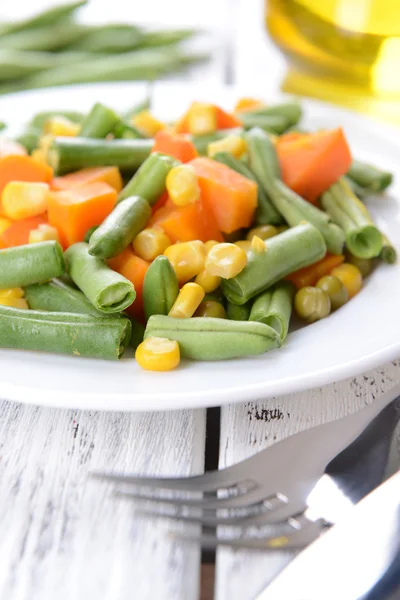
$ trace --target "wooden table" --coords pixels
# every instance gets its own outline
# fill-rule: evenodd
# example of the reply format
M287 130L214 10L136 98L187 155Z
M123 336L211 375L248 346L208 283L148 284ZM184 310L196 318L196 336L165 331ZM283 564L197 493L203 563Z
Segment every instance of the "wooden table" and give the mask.
M88 480L87 473L94 469L111 469L163 475L201 473L204 467L206 436L218 436L206 410L129 414L47 409L1 401L0 407L0 599L6 600L195 600L199 598L201 554L198 547L177 543L168 534L178 527L167 521L152 521L136 516L131 504L113 499L109 487ZM340 383L296 394L223 407L220 413L219 464L222 468L243 459L287 436L317 424L341 417L359 409L400 380L399 361ZM264 70L269 72L265 93L276 90L283 63L276 54L270 54L262 36L260 0L252 0L255 10L249 11L249 1L223 2L203 0L201 5L175 0L166 3L148 0L143 8L143 19L178 20L211 26L215 34L216 44L213 61L188 76L198 82L234 82L247 86ZM267 555L223 549L216 554L216 596L218 600L250 600L291 558L279 552ZM94 8L107 4L93 0Z

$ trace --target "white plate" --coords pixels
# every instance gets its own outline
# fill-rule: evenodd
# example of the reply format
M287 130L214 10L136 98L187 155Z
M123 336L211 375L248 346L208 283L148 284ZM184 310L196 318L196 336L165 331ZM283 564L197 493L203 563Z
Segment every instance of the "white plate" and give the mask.
M0 398L51 406L87 409L133 411L178 409L225 404L303 390L345 378L378 366L400 356L400 323L399 312L400 290L399 266L381 265L372 275L359 295L329 318L291 333L283 348L256 358L216 362L185 362L178 370L168 373L150 373L141 370L131 358L113 362L22 351L0 350ZM20 120L40 110L55 108L88 109L94 101L100 100L122 110L140 100L146 87L141 84L101 84L22 93L0 98L0 116L17 128ZM397 172L400 153L399 134L358 115L314 102L304 101L306 126L314 128L343 126L355 156ZM209 99L231 108L237 93L228 88L198 89L168 84L157 84L154 89L155 112L167 118L173 118L181 113L191 98ZM399 181L390 188L390 197L371 199L369 205L379 227L384 230L399 250L400 242Z

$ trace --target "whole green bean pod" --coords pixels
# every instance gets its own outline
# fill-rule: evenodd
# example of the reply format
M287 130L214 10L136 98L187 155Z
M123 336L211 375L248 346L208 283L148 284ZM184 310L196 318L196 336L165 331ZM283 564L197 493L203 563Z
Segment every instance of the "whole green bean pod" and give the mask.
M110 24L93 27L84 35L73 43L72 48L75 50L83 50L87 52L108 54L113 53L123 53L143 46L144 32L135 25L121 24Z
M162 315L152 315L146 325L145 337L161 337L178 341L182 357L198 360L221 360L261 354L280 346L280 338L274 329L262 323L231 321L227 319L200 317L185 319L178 319Z
M51 25L57 22L63 22L79 8L87 4L87 0L77 0L72 2L62 3L44 10L25 19L3 23L0 26L0 35L4 36L9 33L25 30L29 30L43 26Z
M282 343L286 337L288 332L295 290L295 286L290 281L281 281L272 288L261 294L255 299L250 312L249 321L255 321L264 323L276 330L279 335Z
M155 314L168 315L179 293L179 286L176 274L170 262L166 256L158 256L150 265L145 275L143 287L143 302L146 319Z
M82 292L58 279L55 279L47 283L35 284L25 287L25 297L31 309L36 310L42 310L50 312L57 312L83 314L89 315L94 317L103 318L105 317L104 313L99 312L91 303Z
M326 252L326 245L320 232L312 224L304 223L290 229L269 239L266 243L266 252L256 252L252 251L248 253L248 264L236 277L222 281L221 287L228 301L234 304L243 305L249 300L267 289L290 273L309 265L323 258Z
M238 127L229 129L217 130L211 133L200 135L193 136L189 136L194 145L195 145L196 149L200 155L207 155L208 149L209 144L216 141L223 139L229 135L239 135L243 134L243 129Z
M194 29L162 29L160 30L153 30L144 33L141 42L141 47L153 47L173 45L186 40L198 33L198 30Z
M392 173L380 169L372 165L354 159L347 174L347 177L354 181L360 187L371 192L380 192L387 188L391 184L393 177Z
M380 255L382 248L382 235L376 227L366 207L353 193L345 181L341 180L333 185L321 196L321 203L334 222L341 227L345 234L346 238L346 244L350 252L354 255L361 258L372 258Z
M104 259L115 257L123 251L133 240L136 236L146 225L151 216L151 209L149 203L143 198L139 196L132 196L119 203L96 230L92 233L89 243L89 253L94 256Z
M60 244L54 241L46 241L41 243L24 245L8 248L0 251L0 289L4 289L18 287L23 287L35 283L43 282L62 275L65 271L65 262Z
M382 249L380 253L379 258L384 262L390 264L395 264L397 261L397 252L395 248L387 237L386 235L382 234Z
M90 138L105 138L109 133L113 131L114 127L120 122L120 118L113 110L101 103L96 103L84 119L81 126L80 136Z
M255 216L255 224L272 224L276 225L282 223L282 217L270 200L268 196L257 177L248 165L242 161L235 158L232 154L225 152L218 152L213 158L248 178L254 181L258 184L258 204Z
M151 152L154 141L150 139L115 140L111 141L77 137L55 137L52 142L47 152L48 163L54 168L56 174L62 174L88 167L107 165L119 167L123 171L134 171L141 165Z
M8 49L0 49L0 80L9 81L22 78L32 74L40 72L53 68L59 64L67 64L78 59L77 55L72 56L69 54L62 54L60 58L56 53L47 52L29 51L24 51Z
M251 307L251 303L249 302L245 304L239 306L227 301L227 306L226 310L228 319L236 321L248 321L249 319Z
M40 51L53 52L59 50L65 47L79 39L89 30L89 26L73 22L65 22L49 26L40 27L27 31L22 31L2 36L1 41L2 48L7 49L20 50L28 52L42 52ZM54 68L58 68L55 63Z
M27 310L23 310L4 306L0 306L0 347L48 352L115 360L120 358L129 343L131 332L131 322L125 318L116 319L112 318L99 319L88 315Z
M120 193L118 197L119 202L130 196L137 195L145 198L150 205L155 204L166 188L166 178L171 169L181 163L176 159L168 155L163 154L159 152L154 152L149 155L129 182L125 186Z
M93 305L98 310L104 313L113 313L120 312L132 304L135 300L136 294L133 284L124 277L107 267L102 260L89 254L87 244L83 242L72 245L68 248L65 253L68 271L72 279Z

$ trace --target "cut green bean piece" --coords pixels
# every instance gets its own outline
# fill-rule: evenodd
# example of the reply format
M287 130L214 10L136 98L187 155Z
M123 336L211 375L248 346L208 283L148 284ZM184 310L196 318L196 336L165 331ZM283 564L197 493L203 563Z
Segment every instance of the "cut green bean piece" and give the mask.
M277 284L272 288L263 293L255 299L250 312L249 321L255 321L264 323L276 330L279 335L282 343L287 336L292 310L295 287L291 282L283 281Z
M314 263L323 258L326 252L326 245L320 232L312 224L304 223L290 229L269 239L266 243L266 252L248 252L248 265L235 277L227 280L223 280L221 286L224 294L228 300L234 304L243 305L249 300L267 289L290 273Z
M389 264L395 264L397 261L397 252L395 248L387 237L386 235L382 234L382 249L379 256L382 261Z
M321 196L321 204L336 224L341 227L345 234L347 247L352 254L360 258L372 258L378 256L382 249L382 235L376 227L366 207L355 195L343 179L333 185Z
M72 245L68 248L65 253L68 271L73 280L97 310L106 313L111 313L120 312L132 304L135 299L136 295L133 284L124 277L107 267L102 260L89 254L87 244L83 242Z
M393 177L392 173L380 169L372 165L354 159L347 174L347 176L351 179L359 186L371 192L380 192L387 188L392 183Z
M213 142L223 139L229 135L243 135L243 128L230 128L232 129L217 130L211 133L202 135L193 136L189 136L191 140L195 146L197 150L200 155L207 155L208 149L208 145Z
M120 193L118 198L118 202L130 196L137 195L145 198L150 205L155 204L166 188L166 178L171 169L181 163L176 159L168 155L163 154L159 152L154 152L149 155L132 178L123 189Z
M88 229L86 233L83 241L89 244L90 240L91 237L94 232L95 231L97 230L99 226L97 225Z
M120 117L110 108L100 103L96 103L91 110L86 116L82 123L80 134L81 137L94 138L105 138L114 128L120 121Z
M116 360L120 358L129 343L131 334L131 322L125 318L105 318L101 319L87 315L67 313L55 313L42 311L24 310L4 306L0 306L0 347L7 348L41 351L79 356Z
M90 237L89 248L89 253L94 256L105 259L114 257L121 253L133 240L136 236L146 225L151 216L151 209L149 203L143 198L139 196L132 196L119 203Z
M240 119L246 129L250 129L256 127L260 128L266 132L278 135L286 131L287 127L287 121L284 117L277 115L271 115L271 116L260 114L255 114L249 111L247 111L240 114Z
M31 284L43 282L62 275L65 271L65 263L61 246L56 241L46 241L41 243L24 245L8 248L0 251L0 289L4 289L18 287L24 287Z
M120 139L141 139L146 138L140 130L133 125L121 120L117 124L114 128L113 133L115 138Z
M161 337L178 341L182 357L198 360L222 360L262 354L280 346L280 338L274 329L262 323L231 321L227 319L202 317L196 317L188 319L178 319L161 315L152 315L148 321L144 337Z
M82 292L58 279L55 279L50 282L46 283L30 285L25 288L25 297L31 309L36 310L42 310L50 312L56 312L84 314L100 318L105 318L104 313L99 312L91 303Z
M245 321L249 320L250 313L251 307L251 303L249 302L240 306L230 303L232 302L227 302L227 306L226 310L228 319L236 321Z
M155 314L168 315L179 293L179 286L176 274L170 262L166 256L158 256L150 265L145 275L143 287L143 302L146 319Z

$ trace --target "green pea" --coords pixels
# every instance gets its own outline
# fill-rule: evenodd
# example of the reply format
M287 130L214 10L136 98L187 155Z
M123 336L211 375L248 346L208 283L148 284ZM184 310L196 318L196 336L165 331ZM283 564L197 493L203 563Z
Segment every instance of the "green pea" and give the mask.
M326 275L319 279L315 287L322 289L329 297L332 311L336 310L342 306L348 301L349 297L347 290L340 279L334 276L330 275Z
M372 259L360 258L355 256L348 251L346 254L346 261L354 265L359 269L361 273L363 278L367 277L373 270L376 262Z
M295 310L298 316L309 323L312 323L328 316L331 308L329 295L326 292L319 288L309 286L302 288L296 293L294 307L295 305Z

